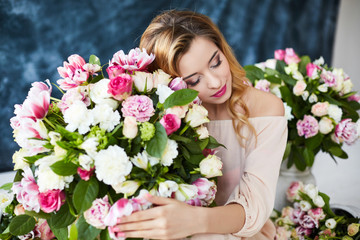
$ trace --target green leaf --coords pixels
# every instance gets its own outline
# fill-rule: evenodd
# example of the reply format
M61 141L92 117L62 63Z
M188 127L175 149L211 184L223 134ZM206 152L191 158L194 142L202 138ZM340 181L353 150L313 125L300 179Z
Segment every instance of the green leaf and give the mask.
M91 207L93 201L96 197L99 191L99 185L97 181L93 176L89 181L87 181L81 180L76 186L74 190L73 197L73 202L74 206L78 212L82 212L86 210Z
M177 135L173 133L172 135L171 133L170 139L174 140L178 142L190 143L192 140L189 138L178 135Z
M209 142L207 146L205 147L208 149L212 149L216 148L220 146L224 147L226 150L226 147L222 144L219 143L214 137L210 136L209 137Z
M305 146L303 153L304 158L305 162L306 165L310 167L313 165L314 161L314 156L315 158L313 151L310 149L306 147Z
M199 140L198 142L201 149L202 150L204 150L208 144L210 140L209 138L205 138L207 139Z
M199 165L200 162L205 158L203 154L192 154L190 157L190 159L188 161L193 164L195 165Z
M57 239L60 240L68 240L68 231L67 227L63 228L56 228L53 226L51 221L48 221L49 226L51 230L54 234Z
M48 219L52 216L48 213L44 213L46 212L41 211L38 213L34 211L31 211L25 210L25 214L33 217L38 218Z
M306 139L305 138L305 143L306 147L310 149L314 149L318 147L322 143L323 135L320 133L318 133L318 134L310 138Z
M73 223L76 219L70 212L69 209L68 203L65 203L60 209L57 213L53 214L49 220L50 221L51 221L53 227L58 229L60 228L64 228Z
M279 78L280 76L280 80L281 79L287 84L292 86L296 86L295 85L297 81L291 77L285 74L280 74Z
M9 226L10 233L17 236L19 235L23 235L28 233L34 229L36 222L34 218L30 216L26 215L20 215L13 218Z
M289 106L294 108L294 105L293 96L288 87L287 86L283 86L279 88L281 93L282 98L287 104Z
M95 55L91 55L89 59L89 63L91 64L95 64L101 66L100 59Z
M307 64L311 62L310 58L308 57L310 56L303 56L302 55L301 60L299 64L299 68L298 68L301 74L305 76L306 76L307 73L306 68Z
M102 231L101 230L100 239L101 240L111 240L110 235L109 237L109 233L107 229L106 229Z
M71 162L65 162L65 160L61 160L63 161L58 161L51 165L50 167L53 171L55 173L58 175L63 176L69 176L73 175L77 173L77 170L78 166Z
M76 224L78 232L78 240L91 240L96 239L96 238L100 233L103 230L99 229L98 229L88 224L83 216L82 214Z
M333 146L329 148L329 152L335 156L340 157L342 156L343 152L344 151L340 148L342 147L337 146Z
M323 199L325 203L324 207L323 208L327 215L329 215L329 217L335 217L335 215L333 211L331 210L330 205L330 197L327 195L321 192L319 192L319 194Z
M284 68L286 67L286 63L283 61L277 60L276 65L276 70L281 73L283 74L285 73Z
M266 67L265 69L265 73L269 76L274 76L279 74L279 72L273 69L269 68ZM267 80L267 77L266 78Z
M26 159L29 164L34 164L37 160L49 155L49 153L42 153L38 154L34 156L23 157L25 158L23 159Z
M149 141L147 145L146 150L150 155L154 157L161 158L167 144L167 135L165 130L163 126L158 122L156 122L155 125L155 134L153 138Z
M13 184L11 181L10 183L6 183L1 186L0 189L4 189L5 190L10 191L13 185Z
M89 82L91 83L95 83L101 80L102 79L104 79L104 76L101 74L98 75L92 78Z
M191 89L182 89L174 92L165 100L164 105L165 110L174 106L181 106L186 105L190 103L197 97L198 93L199 92Z
M275 76L267 76L266 78L269 82L277 84L281 84L282 82L283 81L279 78Z
M63 127L59 125L56 125L56 132L60 133L62 137L70 141L75 141L79 139L83 139L83 136L80 134L76 132L71 132L67 130Z
M303 171L306 169L306 164L304 158L302 154L302 152L300 152L297 146L293 145L292 146L292 153L291 151L290 156L292 155L294 162L295 165L298 170Z
M246 77L253 83L257 80L264 79L264 72L259 68L255 66L251 65L246 65L248 66L244 66L244 70L246 71Z
M0 239L5 240L11 240L13 236L11 233L2 233L4 234L0 234Z
M70 235L69 240L77 240L78 238L78 232L76 226L76 224L72 224L70 228ZM107 232L108 232L106 228L105 230Z

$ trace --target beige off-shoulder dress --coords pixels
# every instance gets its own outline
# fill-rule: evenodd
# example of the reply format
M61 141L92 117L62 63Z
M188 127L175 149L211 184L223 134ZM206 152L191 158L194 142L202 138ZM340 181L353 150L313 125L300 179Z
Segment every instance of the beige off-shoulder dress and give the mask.
M263 239L274 239L275 233L275 227L269 218L273 208L280 165L285 150L287 138L287 119L283 116L266 116L250 118L248 119L257 132L257 138L253 135L249 135L249 129L245 127L242 128L242 133L249 138L244 142L246 147L241 147L238 141L232 125L232 120L214 120L207 124L209 133L221 143L225 145L227 149L219 148L217 155L223 160L223 176L218 178L218 191L215 200L218 206L233 203L240 204L244 207L246 216L245 224L239 232L230 234L198 234L191 237L191 239L217 240L230 239L254 239L258 240Z

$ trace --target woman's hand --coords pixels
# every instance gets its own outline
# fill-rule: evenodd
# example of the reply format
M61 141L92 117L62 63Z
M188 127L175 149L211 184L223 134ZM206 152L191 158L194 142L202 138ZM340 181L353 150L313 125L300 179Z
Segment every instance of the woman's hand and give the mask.
M152 208L142 211L135 212L129 216L125 216L120 219L120 224L118 224L114 230L121 232L118 236L123 236L127 238L138 238L161 239L174 239L183 238L200 232L201 224L199 224L196 212L197 207L191 206L183 202L173 199L149 195L145 198L156 206Z

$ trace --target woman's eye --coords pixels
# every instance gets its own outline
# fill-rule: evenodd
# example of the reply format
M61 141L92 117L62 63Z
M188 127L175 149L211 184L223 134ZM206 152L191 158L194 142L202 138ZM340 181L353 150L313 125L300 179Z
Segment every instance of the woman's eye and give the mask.
M200 78L199 76L195 82L188 82L189 85L193 87L197 85L199 83L200 79Z
M211 68L215 68L219 66L222 62L220 59L220 57L218 54L217 59L217 63L215 65L211 66Z

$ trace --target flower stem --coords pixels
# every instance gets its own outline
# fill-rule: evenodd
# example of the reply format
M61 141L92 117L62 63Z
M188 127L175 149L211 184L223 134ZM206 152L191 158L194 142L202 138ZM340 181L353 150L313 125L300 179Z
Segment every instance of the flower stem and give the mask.
M50 97L50 99L56 101L60 102L62 100L52 97Z
M48 123L53 129L57 128L45 117L43 118L46 123Z
M182 135L189 127L190 126L188 122L184 128L183 128L179 134L180 135Z

